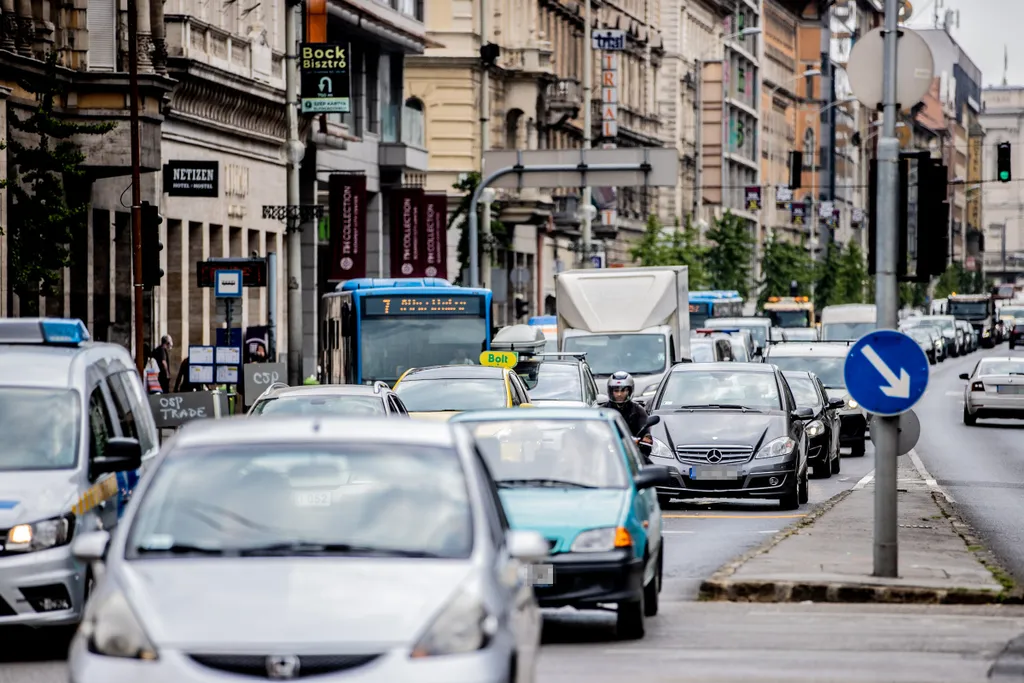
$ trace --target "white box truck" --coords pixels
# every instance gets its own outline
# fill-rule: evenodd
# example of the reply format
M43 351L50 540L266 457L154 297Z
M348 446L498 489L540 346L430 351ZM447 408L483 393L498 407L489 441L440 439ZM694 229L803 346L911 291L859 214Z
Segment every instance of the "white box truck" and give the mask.
M599 383L599 390L605 390L601 380L622 369L635 377L635 398L652 391L667 370L675 363L690 359L688 269L684 266L667 267L616 268L566 271L555 276L557 322L559 350L565 352L586 352L587 361Z

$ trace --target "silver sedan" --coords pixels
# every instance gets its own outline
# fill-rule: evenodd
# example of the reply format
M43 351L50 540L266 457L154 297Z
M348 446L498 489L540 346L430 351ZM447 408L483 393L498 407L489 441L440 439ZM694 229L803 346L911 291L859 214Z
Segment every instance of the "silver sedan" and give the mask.
M973 426L979 418L1009 418L1024 419L1024 357L989 357L981 360L972 373L963 373L959 377L967 382L963 412L963 421L965 425Z
M242 419L193 421L167 445L140 486L115 533L88 532L73 540L73 553L102 571L69 654L70 679L75 683L204 683L308 677L328 682L508 683L533 681L542 623L525 566L547 557L547 542L536 533L510 530L499 497L465 429L457 425L377 419L270 417L257 421Z

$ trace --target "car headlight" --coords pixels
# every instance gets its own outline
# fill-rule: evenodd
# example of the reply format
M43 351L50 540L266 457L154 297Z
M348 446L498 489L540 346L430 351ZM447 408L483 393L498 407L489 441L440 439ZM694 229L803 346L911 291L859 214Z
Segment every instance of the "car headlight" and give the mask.
M651 457L658 457L674 459L674 454L669 446L655 437L653 441L651 453Z
M775 439L764 445L754 458L769 458L787 456L793 453L797 443L786 435Z
M936 349L941 349L942 345L943 344L941 340L936 339L934 342L934 345Z
M74 524L74 515L70 514L62 517L54 518L29 524L20 524L13 527L9 530L3 547L6 552L30 552L48 549L65 545L71 540Z
M619 527L608 527L588 530L580 533L572 543L571 552L607 552L619 548L632 547L632 538L626 529Z
M498 619L488 612L475 589L468 587L463 587L437 616L417 642L410 653L411 658L419 658L470 653L485 648L498 630Z
M825 429L823 424L820 420L815 420L809 423L806 429L806 434L810 437L816 437L824 433Z
M848 410L855 410L859 408L859 403L850 396L846 396L844 400L845 400L845 408Z
M158 659L157 651L144 631L122 591L115 590L88 604L80 629L81 635L86 639L89 651L95 654L106 656L149 661Z

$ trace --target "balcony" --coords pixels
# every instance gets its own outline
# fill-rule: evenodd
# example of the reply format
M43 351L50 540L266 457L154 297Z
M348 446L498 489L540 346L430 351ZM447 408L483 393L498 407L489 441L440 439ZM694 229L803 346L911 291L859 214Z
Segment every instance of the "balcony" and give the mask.
M425 147L424 112L408 105L391 105L384 108L382 119L382 135L378 153L380 167L412 171L426 171L428 166L428 154Z
M548 110L558 115L569 114L572 119L579 115L583 100L583 95L580 83L574 79L561 79L546 86L544 95Z
M554 75L552 42L547 41L532 41L532 44L525 47L503 49L500 60L500 66L507 71L518 72L525 74L535 74Z

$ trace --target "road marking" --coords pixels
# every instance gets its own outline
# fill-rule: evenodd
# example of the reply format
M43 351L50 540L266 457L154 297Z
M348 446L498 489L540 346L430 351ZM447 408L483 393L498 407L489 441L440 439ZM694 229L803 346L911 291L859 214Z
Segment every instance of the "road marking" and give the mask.
M779 532L778 528L773 530L763 530L759 531L759 533L764 534L770 534L777 533Z
M865 488L874 478L874 471L869 473L856 483L852 490L859 490Z
M805 514L789 515L761 515L757 514L743 515L723 515L685 514L681 515L671 514L663 514L662 518L679 519L779 519L791 519L802 518L806 516Z
M945 498L948 503L954 503L954 500L944 488L937 484L937 482L928 471L920 458L914 449L911 449L908 454L918 472L925 481L928 487L934 492L938 492Z

